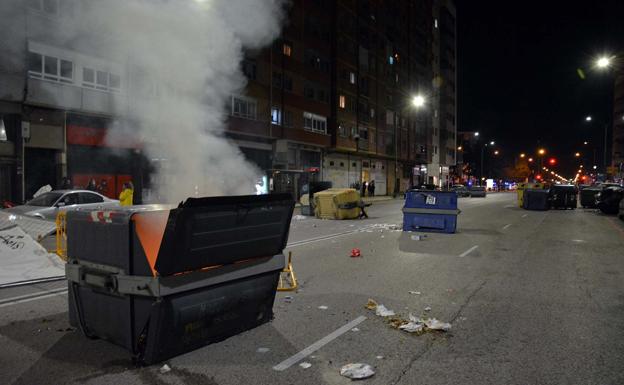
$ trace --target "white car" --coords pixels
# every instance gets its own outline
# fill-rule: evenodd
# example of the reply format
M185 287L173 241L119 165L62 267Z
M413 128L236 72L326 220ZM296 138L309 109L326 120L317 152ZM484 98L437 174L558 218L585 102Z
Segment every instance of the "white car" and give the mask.
M85 209L106 209L120 206L119 201L108 198L96 192L85 190L54 190L42 194L23 205L17 206L3 210L3 211L19 215L24 215L47 219L54 220L59 211L71 211Z

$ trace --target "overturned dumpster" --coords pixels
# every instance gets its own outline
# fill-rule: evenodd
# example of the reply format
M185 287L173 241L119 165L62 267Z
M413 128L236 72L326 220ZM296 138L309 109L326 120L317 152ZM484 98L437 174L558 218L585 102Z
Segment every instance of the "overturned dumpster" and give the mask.
M272 309L280 271L284 268L285 260L282 253L287 241L294 202L289 194L203 198L190 198L173 210L160 207L139 207L110 211L68 212L67 226L69 259L65 269L69 287L69 307L70 323L80 329L86 336L106 339L127 349L137 363L151 364L224 339L272 320Z

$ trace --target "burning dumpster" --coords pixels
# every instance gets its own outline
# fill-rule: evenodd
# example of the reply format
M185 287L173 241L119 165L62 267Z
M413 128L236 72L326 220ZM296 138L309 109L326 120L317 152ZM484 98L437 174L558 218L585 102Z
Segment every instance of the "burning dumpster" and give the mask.
M282 252L286 244L294 203L289 193L272 195L201 198L190 198L173 209L150 206L106 211L70 212L67 219L68 259L66 271L69 287L69 307L70 323L80 329L86 336L106 339L129 350L137 363L151 364L224 339L270 321L279 274L286 264Z

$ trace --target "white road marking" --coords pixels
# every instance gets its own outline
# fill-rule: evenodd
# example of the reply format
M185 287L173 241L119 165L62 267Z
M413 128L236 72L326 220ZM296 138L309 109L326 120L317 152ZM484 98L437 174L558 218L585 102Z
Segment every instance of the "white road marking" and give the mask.
M528 216L528 214L524 214L523 216L522 214L522 218L524 218Z
M361 316L343 326L326 336L299 352L273 367L274 370L279 371L284 371L304 358L318 350L340 336L366 320L366 316Z
M471 253L471 252L475 250L480 246L476 245L467 250L463 253L458 256L460 257L464 257Z
M64 289L53 290L14 297L10 298L0 301L0 308L33 301L52 297L66 294L68 289L64 288Z
M503 208L513 208L517 206L514 205L507 205L503 206Z
M511 226L513 224L508 224L506 225L501 229L505 230Z
M341 233L328 235L310 239L298 241L295 241L286 245L287 248L290 248L299 246L320 241L322 241L340 237L356 233L361 231L361 229L356 229L358 230L354 230Z

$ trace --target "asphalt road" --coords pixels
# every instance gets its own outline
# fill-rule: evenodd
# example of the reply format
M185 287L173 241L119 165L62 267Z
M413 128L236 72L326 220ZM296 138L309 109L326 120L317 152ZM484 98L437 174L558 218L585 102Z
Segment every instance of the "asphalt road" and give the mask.
M291 251L302 290L276 295L274 321L253 330L167 361L173 370L161 375L160 365L134 369L125 351L103 341L86 339L77 331L68 329L66 296L61 282L0 290L0 384L80 383L85 384L347 384L351 381L338 375L342 365L359 361L374 366L376 374L366 384L624 384L624 226L620 220L588 210L535 212L516 208L514 194L493 194L484 199L462 199L458 234L430 234L421 241L411 240L411 234L387 229L389 225L401 223L401 201L380 202L369 209L370 219L359 221L323 221L309 218L293 220L287 251ZM370 297L406 318L409 312L452 323L452 331L418 336L395 330L364 306ZM353 247L361 248L362 258L349 257ZM312 365L306 369L298 365L303 361Z

